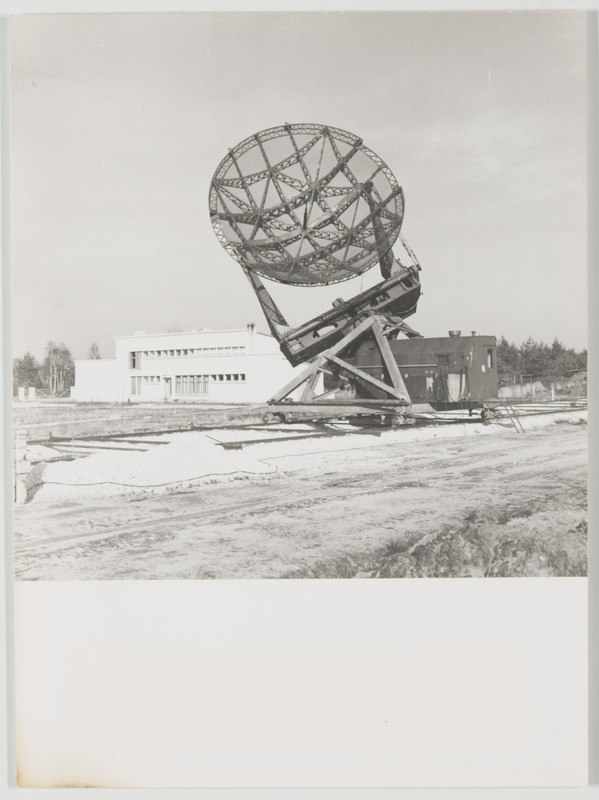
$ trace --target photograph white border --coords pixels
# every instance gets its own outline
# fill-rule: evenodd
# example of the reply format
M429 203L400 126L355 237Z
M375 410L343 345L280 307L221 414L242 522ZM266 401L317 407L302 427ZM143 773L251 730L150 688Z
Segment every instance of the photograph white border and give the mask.
M123 12L128 11L196 11L216 9L221 10L248 10L248 6L254 7L258 10L324 10L357 10L356 4L328 2L291 4L273 3L248 4L239 2L207 3L179 3L174 7L166 3L132 2L112 2L96 3L80 2L43 4L39 2L28 2L24 0L18 3L0 3L0 13L4 15L15 11L19 13L40 12L79 12L84 11L88 13L96 11L108 12L113 11ZM553 8L564 8L564 4L550 3L494 3L490 4L468 3L452 4L452 8L461 10L474 9L507 9L542 8L546 10ZM398 9L431 10L438 9L449 10L448 5L441 3L432 4L412 3L379 3L369 6L369 10L393 10ZM10 404L7 400L6 386L9 382L6 377L10 374L7 367L10 363L8 356L8 345L5 339L3 346L4 361L3 371L5 391L3 397L5 405L9 407L8 413L10 413ZM493 792L493 797L499 796L533 796L529 790L523 795L520 790L513 789L500 792ZM592 541L590 546L591 568L591 576L595 576L597 560L597 547ZM596 719L597 701L595 689L594 695L591 699L594 704L594 709L590 717L594 720L591 732L597 742L597 726ZM441 790L435 794L425 789L425 793L418 793L418 797L446 796L458 796L456 792L462 793L461 789L453 791L449 795ZM589 341L597 341L597 324L593 320L592 313L589 318L590 324ZM591 577L590 583L591 593L591 607L597 608L597 593L594 587L596 577ZM590 166L590 173L596 185L596 177L597 155L595 151ZM598 796L595 786L577 793L578 797ZM594 646L594 664L597 664L596 644L597 640L596 625L595 619L592 626L593 634L592 642ZM11 585L7 585L4 594L9 596L7 612L9 617L12 612ZM4 156L3 161L3 200L7 200L5 181L7 162ZM597 7L596 3L578 3L576 9L584 8L595 11ZM592 460L590 482L594 486L596 450ZM597 208L596 199L597 193L595 184L592 188L592 199L591 211ZM591 297L595 298L596 286L596 277L591 272ZM4 421L5 419L4 434L10 443L10 423L6 422L6 407ZM3 206L5 210L3 215L4 231L4 245L6 248L6 231L7 215L5 203ZM3 105L3 133L6 134L6 106ZM9 289L5 281L3 286L4 294L4 311L6 311L6 295ZM590 389L591 398L595 395L596 383L593 379ZM558 791L551 792L551 796L571 796ZM597 242L593 241L591 245L595 257L597 253ZM6 337L7 314L4 313L4 337ZM594 130L597 130L596 119L597 115L595 103L594 113ZM541 790L537 796L547 797L547 790ZM476 797L484 797L486 793L476 790ZM6 573L11 563L11 555L9 551L7 559L8 563ZM394 792L394 796L404 796L406 792ZM4 54L3 73L6 69L6 52ZM11 464L8 456L8 466L6 457L4 463L5 469ZM463 795L473 794L472 790L464 790ZM596 98L597 81L595 76L594 93ZM6 87L6 75L3 74L4 88ZM108 796L116 796L119 794L111 791ZM9 716L11 711L11 704L9 700L8 709ZM596 512L592 510L592 518L596 518ZM11 632L10 625L7 625L9 637ZM4 36L3 45L6 49L6 39ZM73 797L73 792L69 791L68 797ZM598 682L591 680L591 687ZM18 795L22 796L22 792L28 790L20 790ZM596 257L589 262L596 263ZM13 791L14 787L9 787L9 792ZM596 766L594 776L597 780ZM6 249L3 255L6 260ZM5 446L5 457L8 450ZM593 229L595 240L597 235ZM132 795L128 791L127 798ZM594 218L591 212L590 219ZM7 512L5 508L5 521ZM39 795L38 789L35 796ZM591 420L591 432L593 423ZM54 789L52 794L56 796ZM194 796L199 794L195 791ZM591 348L591 359L593 353Z

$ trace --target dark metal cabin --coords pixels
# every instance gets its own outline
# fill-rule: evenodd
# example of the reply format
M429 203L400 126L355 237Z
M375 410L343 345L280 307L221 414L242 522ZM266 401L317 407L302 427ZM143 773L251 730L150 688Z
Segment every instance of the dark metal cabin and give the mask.
M452 331L449 337L401 339L390 341L390 346L413 404L426 403L437 409L473 408L481 405L485 400L498 397L498 385L496 336L464 336ZM375 342L368 341L361 344L356 353L355 362L357 367L383 381L388 380L385 368L381 362L380 352ZM368 391L358 385L356 389L359 397L372 396L378 390Z

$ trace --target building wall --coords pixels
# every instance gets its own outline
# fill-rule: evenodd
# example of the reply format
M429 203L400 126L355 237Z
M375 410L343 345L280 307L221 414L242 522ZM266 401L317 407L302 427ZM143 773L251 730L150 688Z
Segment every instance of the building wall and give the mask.
M432 363L436 365L434 372L440 375L445 371L445 378L438 390L433 393L433 397L454 402L462 399L481 400L497 397L498 387L496 340L494 336L473 335L469 336L454 335L448 337L396 340L391 346L398 364L404 366L408 377L416 376L425 371L411 365Z
M108 400L119 402L146 402L157 401L242 403L247 402L265 402L299 370L291 367L280 351L276 340L271 336L256 332L252 326L241 330L217 331L207 330L165 334L138 334L127 337L117 337L115 344L114 374L97 367L107 361L94 361L76 362L76 382L72 396L79 400L90 400L101 394ZM106 383L100 388L96 383Z
M122 396L116 360L110 359L98 359L94 360L75 360L75 383L70 392L71 398L78 401L93 402L121 402Z
M389 342L412 402L426 402L441 401L445 402L478 401L496 397L498 389L496 339L492 336L456 336L447 337L399 339ZM362 344L357 351L356 362L357 366L377 378L385 381L386 369L383 365L381 355L376 343L368 341ZM385 393L370 389L367 394L383 397Z

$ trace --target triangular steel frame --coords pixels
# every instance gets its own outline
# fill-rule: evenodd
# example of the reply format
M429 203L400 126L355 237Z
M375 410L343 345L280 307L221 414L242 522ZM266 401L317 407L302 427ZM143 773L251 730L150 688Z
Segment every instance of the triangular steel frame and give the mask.
M309 403L315 405L335 394L339 390L327 391L316 395L316 387L322 374L331 372L331 367L337 373L344 374L354 380L358 379L362 384L384 392L386 401L391 400L402 406L409 406L411 402L409 393L401 375L390 346L388 337L396 334L403 326L403 321L399 318L370 313L360 320L354 328L332 347L322 352L309 367L290 381L269 400L268 404L276 404L289 401L289 396L303 386L300 403ZM342 356L343 352L359 338L373 337L379 350L391 383L385 383L345 360ZM345 400L337 398L338 405L356 405L356 399Z

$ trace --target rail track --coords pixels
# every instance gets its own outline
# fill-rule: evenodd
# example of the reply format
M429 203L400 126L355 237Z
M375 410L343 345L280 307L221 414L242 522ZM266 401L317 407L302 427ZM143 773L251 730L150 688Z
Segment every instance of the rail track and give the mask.
M51 434L44 438L27 438L27 445L39 445L52 450L55 454L31 460L34 463L81 458L108 450L131 451L146 451L154 447L168 444L168 440L161 437L192 430L201 431L224 429L228 431L253 432L262 432L264 436L216 442L225 449L236 449L272 441L274 437L282 441L287 440L334 437L369 433L376 436L386 427L380 418L370 418L366 416L360 421L353 418L352 425L341 419L327 421L306 419L296 423L243 421L215 424L213 419L203 424L192 419L181 426L146 430L140 432L120 431L98 435L89 434L56 436ZM518 418L583 410L587 408L587 398L574 398L569 400L542 401L500 400L489 403L489 416L492 421L512 425L514 416ZM407 418L406 422L419 426L481 423L480 414L471 414L466 410L422 412ZM259 412L265 411L261 405Z

